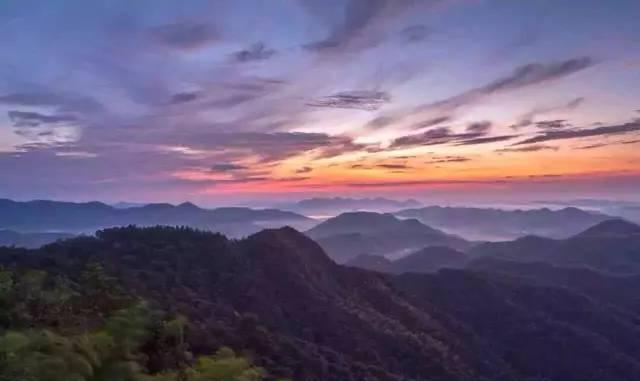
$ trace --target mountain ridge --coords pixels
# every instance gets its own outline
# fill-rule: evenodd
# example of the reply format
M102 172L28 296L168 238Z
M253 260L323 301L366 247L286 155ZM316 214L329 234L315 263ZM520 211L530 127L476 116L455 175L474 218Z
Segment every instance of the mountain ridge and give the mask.
M527 235L537 235L552 238L567 238L580 232L593 225L611 218L604 214L589 212L573 207L566 207L562 209L554 210L543 208L527 210L509 210L492 208L426 206L418 209L409 209L396 212L395 215L406 218L416 218L428 225L458 234L468 239L483 240L498 240L513 239Z
M430 227L414 219L400 219L389 213L382 214L373 212L347 212L326 220L304 233L318 242L331 257L339 262L345 262L354 257L361 254L384 255L398 255L403 252L410 252L426 246L449 246L453 248L464 250L471 246L469 242L459 237L451 235Z
M469 256L474 258L489 257L513 261L526 262L545 262L561 266L585 266L601 271L624 274L635 273L640 273L640 226L620 219L615 219L602 222L588 228L584 231L566 239L557 240L534 236L528 236L513 241L499 242L488 242L477 245L468 252Z
M238 207L225 207L213 209L204 209L187 202L175 206L167 203L159 203L123 208L118 208L99 202L76 203L41 200L19 202L0 198L0 228L18 231L55 231L81 233L90 233L101 228L116 226L136 225L143 226L165 225L178 226L183 225L201 229L218 230L233 236L244 236L274 225L279 226L290 224L306 227L315 222L304 216L291 212L274 209L254 209Z
M612 309L597 303L580 293L554 286L539 286L487 272L444 269L435 274L386 275L338 265L329 259L318 244L290 227L263 231L241 240L230 240L222 235L185 228L155 227L142 228L126 227L98 231L94 237L81 237L54 243L37 250L0 248L0 265L11 268L36 268L77 278L88 265L99 264L133 293L158 304L169 312L186 316L190 322L190 346L196 355L209 352L224 344L243 354L249 352L257 365L265 367L273 376L312 381L392 380L515 381L529 380L581 381L595 372L601 381L633 381L640 377L640 331L634 324L639 315L621 299L621 309Z

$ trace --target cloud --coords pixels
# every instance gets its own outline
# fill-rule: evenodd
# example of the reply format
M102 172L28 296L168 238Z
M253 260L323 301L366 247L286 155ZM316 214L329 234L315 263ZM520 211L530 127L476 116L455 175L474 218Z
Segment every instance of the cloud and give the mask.
M244 49L234 53L233 57L236 62L241 62L241 63L253 61L259 61L268 59L275 55L276 51L272 49L267 48L265 44L261 42L259 42L252 45L247 49Z
M90 112L95 113L103 110L103 106L98 102L92 98L85 96L73 95L61 93L47 92L19 92L0 95L0 104L19 106L47 106L56 107L61 112Z
M489 121L481 121L479 122L475 122L468 125L465 132L472 133L485 134L489 132L492 127L492 123Z
M383 105L391 101L391 97L388 93L381 91L350 91L348 92L342 92L320 98L307 103L308 106L333 108L354 109L369 111L374 111L378 109Z
M577 149L584 150L595 149L605 147L613 144L609 143L597 143L595 144L587 145L585 146L577 147Z
M561 119L557 119L555 120L548 120L536 122L535 124L537 128L548 130L556 130L561 129L570 128L573 126L566 121L567 120Z
M377 168L388 169L393 169L397 170L402 169L410 169L411 167L406 164L390 163L386 163L382 164L377 164L376 166Z
M7 112L10 120L11 120L15 127L36 127L42 124L73 123L78 122L78 118L75 115L65 114L47 115L35 112L34 112L12 110Z
M379 116L369 121L364 127L367 129L378 129L386 127L393 123L397 119L391 116Z
M460 146L475 145L486 144L504 141L510 140L515 138L520 135L499 135L501 136L496 136L476 138L459 141L454 145Z
M585 97L579 97L570 101L566 104L564 108L568 110L572 110L577 108L581 105L583 104L586 99Z
M401 31L401 35L403 39L407 42L412 43L423 41L430 37L432 33L432 29L422 24L415 24L417 25L412 25L405 28Z
M401 15L410 9L423 14L435 5L445 3L445 0L345 0L338 3L344 4L344 9L334 7L332 2L311 0L299 0L308 7L311 15L326 14L327 9L331 15L329 30L327 37L306 45L305 48L319 52L342 52L347 51L352 52L378 46L386 39L389 29L395 26L394 22ZM413 30L414 38L426 37L426 31Z
M362 31L368 27L377 17L385 13L385 8L393 4L394 0L347 0L345 6L343 20L335 25L333 27L326 38L307 45L307 49L318 50L333 49L343 47L362 34ZM405 1L399 0L398 3ZM313 1L307 1L308 4Z
M581 106L587 99L583 97L579 97L573 99L566 103L558 106L536 108L520 117L518 122L510 127L513 129L518 129L530 126L534 123L535 119L541 115L542 115L554 112L572 111Z
M232 163L220 163L212 166L211 169L215 172L225 172L240 171L250 169L246 166L240 165Z
M593 58L587 56L572 58L567 60L544 63L532 63L518 67L509 74L479 87L473 88L448 98L402 110L396 110L391 113L378 116L364 127L373 128L385 127L393 123L398 123L408 118L414 119L428 117L428 120L449 117L463 107L468 107L482 101L488 97L521 89L561 79L591 67L597 63ZM577 107L583 102L584 98L576 98L564 106ZM536 114L532 114L523 125L531 124L531 118Z
M193 101L197 99L199 94L196 92L182 92L180 93L173 94L170 101L171 104L178 104L187 103Z
M453 97L428 105L428 107L435 107L445 110L454 110L458 108L475 102L487 96L523 88L548 82L562 78L586 69L594 65L595 61L589 57L579 57L563 61L547 63L534 63L525 65L517 68L509 75L489 83L481 87L473 89Z
M460 156L446 156L442 157L434 157L430 160L425 162L425 164L433 164L452 163L458 163L471 161L471 159L466 157Z
M451 116L439 116L441 117L437 117L413 124L411 128L414 129L421 129L431 127L447 122L451 120Z
M516 89L553 80L567 76L593 66L595 62L591 57L580 57L558 62L544 64L538 63L525 65L515 70L511 75L493 82L479 89L482 93L493 93Z
M351 152L363 149L363 146L353 143L350 138L343 136L332 136L321 133L287 132L248 132L228 133L214 132L210 133L200 132L188 132L176 131L164 136L156 136L155 145L162 147L172 146L172 142L179 141L192 152L203 154L219 152L224 152L234 162L242 159L251 158L258 159L262 164L276 162L294 156L304 154L312 154L320 158L333 157L347 152ZM141 143L149 143L149 140L142 140ZM131 140L131 138L123 138L126 140Z
M300 168L295 171L296 174L300 174L312 172L313 168L308 166L307 166Z
M505 148L496 150L496 152L513 152L515 153L520 152L524 152L526 153L531 152L546 151L544 150L557 151L558 149L559 148L553 146L543 145L539 144L541 145L531 145L522 147L514 148Z
M349 187L360 188L366 188L370 187L374 188L381 187L385 188L388 187L421 186L441 186L456 185L479 184L485 184L489 185L494 184L503 184L509 181L502 179L489 179L487 180L410 180L388 181L353 182L344 184Z
M551 141L590 137L614 135L640 131L640 121L635 121L618 125L606 126L587 129L556 130L548 131L533 137L514 144L515 145L521 145L539 143Z
M15 105L36 106L42 106L59 105L59 98L55 94L47 93L14 93L0 96L0 103L5 104Z
M393 140L390 146L392 148L401 148L415 146L422 146L448 144L463 145L470 145L490 143L507 140L515 137L515 135L487 136L491 129L492 123L488 121L482 121L469 124L463 133L454 133L450 127L443 127L433 128L422 133L402 136Z
M391 148L395 148L415 146L445 144L460 139L460 135L469 136L466 134L454 134L450 128L446 127L441 127L439 128L432 129L423 133L403 136L395 139L391 144Z
M152 34L155 39L162 44L168 47L187 50L200 48L205 46L218 39L218 34L210 24L200 23L178 22L179 23L166 24L152 29Z

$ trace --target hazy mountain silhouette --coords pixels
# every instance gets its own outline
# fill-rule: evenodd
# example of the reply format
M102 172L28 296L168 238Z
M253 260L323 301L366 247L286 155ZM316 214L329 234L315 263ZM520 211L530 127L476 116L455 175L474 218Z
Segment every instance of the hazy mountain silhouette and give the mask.
M617 273L640 273L640 226L619 219L602 222L572 237L562 240L556 240L531 236L507 242L483 243L471 249L469 255L476 258L483 257L491 257L515 261L536 262L540 261L562 266L584 266L599 270Z
M72 234L58 233L22 233L9 230L0 230L0 246L11 246L27 248L37 248L43 245L51 243L61 239L71 238Z
M479 240L499 240L512 239L528 235L535 235L553 238L567 238L597 223L612 218L602 214L594 213L571 207L558 210L552 210L547 208L527 210L507 210L484 208L450 207L430 206L425 208L404 210L394 213L398 216L408 218L416 218L425 224L457 234L468 239Z
M156 225L187 226L202 229L219 231L232 236L244 236L268 227L278 227L288 225L304 228L312 226L315 221L295 213L271 209L255 209L236 207L229 207L213 209L202 209L191 203L184 203L176 206L169 204L148 204L140 207L116 208L100 202L76 203L40 200L27 202L17 202L0 198L0 229L7 229L24 232L41 231L82 232L91 233L100 228L131 225L150 226Z
M322 246L329 256L341 264L361 254L378 255L403 256L411 252L426 246L444 246L459 249L465 249L469 247L470 243L461 238L443 232L425 225L415 219L402 220L390 214L382 214L371 212L348 212L327 220L306 232L307 235L315 240Z
M610 238L632 236L640 236L640 226L622 219L611 219L598 224L576 235L574 238Z
M539 284L520 277L482 270L442 270L435 274L386 275L338 265L331 261L316 243L291 228L264 231L240 241L227 240L223 235L183 229L157 227L111 229L97 233L95 237L82 237L49 245L39 250L0 249L0 264L6 267L43 269L78 279L88 264L100 263L106 272L119 279L127 290L150 300L167 310L187 316L191 322L189 340L194 354L208 353L222 344L247 354L275 376L309 381L332 380L389 380L520 381L524 380L580 381L597 377L599 381L640 380L640 329L637 324L639 314L620 300L618 305L599 303L598 290L558 287L552 282ZM614 283L612 290L637 291L637 284Z
M468 257L461 252L448 247L436 246L431 247L427 247L401 258L392 261L383 257L372 255L360 255L345 263L346 266L358 267L369 270L383 272L400 274L409 272L422 273L432 273L444 268L460 268L466 265Z
M297 212L308 215L333 215L351 211L393 212L401 209L414 208L422 206L418 201L412 199L404 200L396 200L378 197L374 198L349 198L335 197L333 198L313 198L301 200L297 202L277 205L278 208Z

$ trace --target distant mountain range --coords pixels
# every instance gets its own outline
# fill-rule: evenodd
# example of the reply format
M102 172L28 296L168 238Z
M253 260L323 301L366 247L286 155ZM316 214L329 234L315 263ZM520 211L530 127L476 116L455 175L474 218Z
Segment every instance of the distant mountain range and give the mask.
M415 218L426 224L472 240L487 240L491 241L512 239L528 235L535 235L553 238L566 238L578 233L595 224L613 218L606 215L570 207L558 210L553 210L546 208L527 210L508 210L484 208L452 207L429 206L423 208L402 210L395 213L396 216L407 218Z
M362 254L352 259L345 263L346 266L356 267L374 271L399 274L411 272L418 273L433 273L445 268L462 268L467 264L468 256L461 252L448 247L436 246L430 246L395 260L390 260L384 257L373 255L368 255Z
M401 257L426 246L442 246L464 250L470 247L471 243L459 237L451 235L425 225L415 219L400 219L390 214L382 214L370 212L348 212L327 220L306 232L307 235L317 241L332 259L340 263L344 263L361 254L394 257Z
M408 272L423 273L435 272L444 268L463 268L468 266L472 268L479 262L498 260L526 263L545 263L557 266L585 268L617 274L640 274L640 226L621 219L615 219L602 222L566 239L560 240L534 236L527 236L512 241L480 243L472 247L465 253L447 247L429 246L403 257L393 260L378 255L360 254L346 261L344 265L382 272L400 274Z
M507 242L489 242L478 245L468 251L468 255L473 258L491 258L521 262L543 262L559 266L570 267L585 267L612 273L631 274L640 273L640 226L621 219L615 219L602 222L572 237L561 240L530 236Z
M278 209L288 210L308 215L320 215L322 216L339 214L344 212L357 211L391 212L403 209L421 207L421 205L418 201L410 199L406 200L396 200L385 198L346 198L336 197L334 198L316 198L306 199L296 202L277 205Z
M200 229L218 231L231 236L238 237L247 235L269 227L279 227L287 225L303 229L313 226L316 222L297 213L272 209L255 209L236 207L231 207L212 209L202 209L191 203L184 203L176 206L169 204L149 204L139 207L118 208L99 202L77 203L50 201L40 201L18 202L0 198L0 228L22 232L51 232L92 233L96 230L108 227L132 225L147 226L159 225L178 226L188 226Z
M600 211L600 212L623 218L636 223L640 223L640 201L611 200L603 199L577 199L573 200L539 201L538 204L543 204L561 206L570 206Z
M274 377L309 381L402 380L503 381L636 381L640 379L640 306L637 295L640 277L605 275L592 270L563 268L543 263L517 263L486 257L469 270L441 270L435 274L382 274L335 264L314 241L290 228L263 231L242 240L229 240L222 235L175 228L129 228L108 229L92 237L83 237L52 244L38 250L0 248L0 266L17 271L37 269L54 278L59 274L74 280L82 279L89 270L100 264L106 273L94 281L122 283L122 288L166 310L189 318L185 344L195 356L210 353L223 344L251 358ZM636 236L632 226L615 224L604 225L578 238L599 246ZM616 262L625 246L615 245L600 260ZM639 251L626 251L627 262L640 258ZM555 254L573 256L575 252L567 251ZM23 312L31 305L25 302Z
M21 233L9 230L0 230L0 246L11 246L27 248L36 248L59 240L74 237L70 234L60 233Z

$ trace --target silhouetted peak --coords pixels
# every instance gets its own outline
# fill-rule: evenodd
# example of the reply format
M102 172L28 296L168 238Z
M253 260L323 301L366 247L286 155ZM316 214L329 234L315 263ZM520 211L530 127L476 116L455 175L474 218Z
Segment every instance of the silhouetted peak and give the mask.
M273 255L273 259L278 261L299 260L309 263L321 263L323 264L332 263L331 259L327 256L319 245L314 241L302 233L291 227L285 225L285 227L274 229L265 229L246 238L243 242L248 245L257 249L256 252L260 255Z
M151 203L140 207L139 208L139 209L150 210L163 210L170 209L174 208L174 206L168 203Z
M180 204L177 207L181 209L196 210L202 209L196 205L190 202L184 202Z
M577 235L576 237L608 237L617 236L640 235L640 226L623 219L612 219L600 223L592 227Z
M409 255L403 258L413 257L417 257L433 255L465 255L459 251L449 247L441 246L428 246Z
M335 221L348 221L353 222L370 221L383 221L385 222L398 220L391 214L385 213L381 213L362 211L356 212L349 212L343 213L335 217Z
M468 260L466 255L454 249L442 246L430 246L422 249L397 260L393 264L393 270L398 273L411 272L427 272L436 271L445 267L460 267Z
M360 254L344 264L345 266L362 268L374 271L385 272L389 272L391 269L392 262L388 259L382 256L365 254Z
M522 244L535 244L547 242L552 240L550 238L542 237L534 235L526 235L515 240L513 241Z

